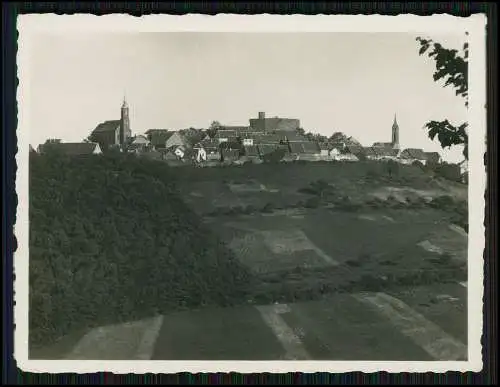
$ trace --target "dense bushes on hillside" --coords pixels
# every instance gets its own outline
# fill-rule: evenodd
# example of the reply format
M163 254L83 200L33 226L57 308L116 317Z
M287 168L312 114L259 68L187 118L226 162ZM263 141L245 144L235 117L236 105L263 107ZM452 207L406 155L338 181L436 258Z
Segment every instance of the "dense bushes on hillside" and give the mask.
M34 155L30 155L30 314L30 342L43 344L74 329L146 317L158 312L206 304L229 304L241 297L250 278L246 271L236 263L228 249L202 225L196 215L188 209L174 188L168 167L162 163L129 157L117 156L73 158Z

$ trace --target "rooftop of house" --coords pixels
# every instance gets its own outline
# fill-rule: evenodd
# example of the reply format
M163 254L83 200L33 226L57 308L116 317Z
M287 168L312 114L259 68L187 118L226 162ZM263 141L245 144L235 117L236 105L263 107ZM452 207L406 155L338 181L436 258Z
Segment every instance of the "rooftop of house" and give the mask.
M158 144L166 142L175 132L167 129L150 129L145 132L145 133L150 141L155 144L158 145Z
M260 155L265 155L273 152L277 150L275 149L278 149L278 145L276 144L259 144L258 146L258 150Z
M300 135L295 131L277 130L273 132L273 133L278 136L282 139L289 141L304 141L304 137Z
M100 147L97 143L87 142L83 142L81 143L51 143L41 144L39 147L39 152L42 153L54 151L62 153L68 155L86 155L93 154L96 150L96 149L100 151Z
M305 153L311 153L309 154L319 153L320 149L319 145L317 142L313 141L303 141L302 144Z
M137 143L149 143L149 142L148 138L144 135L137 135L130 139L132 144Z
M237 131L231 130L218 130L214 137L216 139L225 139L223 138L230 139L235 139L239 136L238 135Z
M409 158L419 160L426 160L427 158L425 153L422 149L412 148L407 148L402 152L401 157L405 158Z
M93 133L98 133L105 132L114 131L119 128L121 124L120 120L109 120L101 123L94 129Z
M304 153L304 148L303 150L302 142L293 142L289 144L290 152L296 154L300 153Z
M372 147L373 150L376 156L383 157L396 157L398 154L398 150L391 147Z
M373 147L377 147L392 148L393 146L394 145L390 142L375 142L374 144L373 142Z
M255 134L252 138L254 139L254 143L261 144L279 144L282 139L279 135L271 133L265 133L267 134L261 133L263 134Z

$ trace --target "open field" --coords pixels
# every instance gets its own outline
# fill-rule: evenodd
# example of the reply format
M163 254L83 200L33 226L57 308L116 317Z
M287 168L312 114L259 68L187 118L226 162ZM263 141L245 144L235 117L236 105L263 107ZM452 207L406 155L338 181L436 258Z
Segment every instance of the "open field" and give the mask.
M153 360L390 360L406 361L467 360L466 287L455 284L395 288L385 292L368 292L329 295L314 301L284 304L250 305L231 308L208 308L175 313L137 322L94 330L73 340L73 345L51 358L118 360L122 359Z
M226 261L205 262L194 255L187 261L181 260L183 250L172 248L176 255L177 282L186 290L190 269L197 268L201 280L209 268L219 275L218 285L208 281L202 286L217 298L230 300L223 305L208 299L183 307L153 308L137 317L143 320L93 329L61 341L55 348L33 349L31 357L85 359L241 360L313 359L318 360L465 360L467 349L467 288L459 283L467 281L467 233L452 222L455 200L462 201L467 187L455 184L448 190L448 183L431 179L410 165L400 177L387 177L381 163L316 165L265 165L210 169L177 168L164 177L176 185L168 195L181 197L189 209L189 222L198 221L197 229L226 255L235 273L245 273L239 281L219 267ZM304 188L321 179L334 192L306 192ZM187 239L177 232L176 237L188 244L202 239ZM158 190L157 204L169 197ZM153 275L160 281L164 276L163 267ZM452 198L451 202L437 200L447 195ZM311 198L320 201L311 206Z
M387 164L382 162L339 163L316 163L283 165L279 164L249 165L233 167L206 169L194 168L180 168L173 171L179 191L190 206L198 214L205 215L221 209L250 206L256 208L261 208L267 204L277 208L293 207L311 197L302 191L313 182L322 181L331 185L335 197L348 197L353 203L364 203L370 200L390 200L394 202L428 201L441 196L449 196L458 201L467 201L467 189L465 185L431 177L415 166L401 165L398 175L388 175Z

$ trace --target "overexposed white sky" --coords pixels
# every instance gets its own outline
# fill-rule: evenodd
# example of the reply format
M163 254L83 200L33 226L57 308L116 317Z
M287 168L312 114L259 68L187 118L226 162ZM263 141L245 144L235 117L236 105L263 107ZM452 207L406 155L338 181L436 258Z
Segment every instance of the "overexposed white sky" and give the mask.
M436 141L431 141L422 127L429 120L449 119L453 124L466 121L466 111L463 99L456 96L452 88L444 88L433 80L434 62L426 56L419 56L415 33L362 33L340 32L318 33L235 33L193 32L75 33L66 34L40 34L36 36L30 58L30 143L35 146L49 138L60 138L64 141L82 141L102 120L119 119L122 100L125 92L129 103L132 132L137 135L151 128L181 129L190 127L207 128L213 119L228 125L247 125L249 118L257 116L258 111L265 111L268 117L275 116L298 118L304 130L329 135L338 130L354 137L366 146L378 141L390 141L393 118L397 113L401 146L422 148L428 151L438 151L449 161L462 160L460 148L444 152ZM465 35L430 36L447 47L461 49Z

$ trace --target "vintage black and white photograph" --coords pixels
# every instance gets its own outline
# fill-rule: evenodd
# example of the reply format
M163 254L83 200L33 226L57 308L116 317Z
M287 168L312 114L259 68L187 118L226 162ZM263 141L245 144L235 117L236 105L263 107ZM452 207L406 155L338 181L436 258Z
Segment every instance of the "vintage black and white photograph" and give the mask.
M15 230L18 246L15 258L16 360L30 370L145 372L173 370L290 371L380 370L418 371L481 370L485 168L485 16L462 18L440 15L426 17L356 16L333 16L275 16L196 15L133 18L128 16L26 15L19 22L17 191L20 199Z

